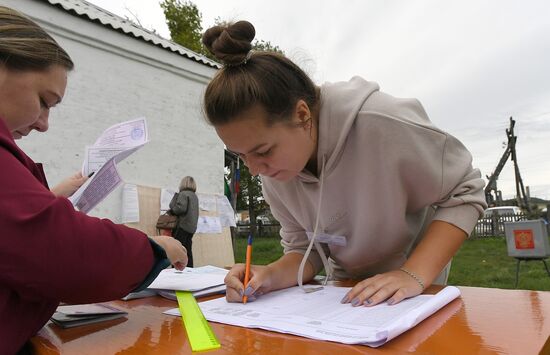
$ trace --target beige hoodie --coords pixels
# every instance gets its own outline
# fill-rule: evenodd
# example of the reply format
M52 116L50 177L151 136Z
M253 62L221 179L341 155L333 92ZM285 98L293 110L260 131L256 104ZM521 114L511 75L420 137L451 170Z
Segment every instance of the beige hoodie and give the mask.
M417 244L430 221L439 220L453 224L470 234L486 206L483 190L484 184L478 169L471 168L472 157L468 151L457 139L435 127L429 120L421 104L416 99L399 99L381 92L376 84L355 76L348 82L326 84L321 87L321 105L319 121L318 171L324 185L320 204L321 180L305 170L288 182L282 182L263 176L263 193L275 217L281 224L282 245L285 253L293 252L304 253L309 243L306 232L314 232L317 213L319 212L319 231L328 235L345 237L346 245L321 244L331 259L335 277L366 277L399 268ZM314 248L308 259L318 272L322 269L322 261ZM325 159L324 172L321 166Z

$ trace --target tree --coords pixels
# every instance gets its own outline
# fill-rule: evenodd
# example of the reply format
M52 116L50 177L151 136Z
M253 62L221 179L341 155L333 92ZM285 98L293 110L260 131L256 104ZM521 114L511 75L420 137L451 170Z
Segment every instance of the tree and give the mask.
M248 210L249 212L251 228L251 232L255 237L256 231L256 217L264 213L269 208L262 196L261 177L251 175L247 166L241 163L240 168L240 192L237 197L237 210Z
M165 0L159 4L163 10L170 33L173 41L181 45L198 53L204 54L204 49L201 42L202 30L202 15L195 4L190 1L184 0Z

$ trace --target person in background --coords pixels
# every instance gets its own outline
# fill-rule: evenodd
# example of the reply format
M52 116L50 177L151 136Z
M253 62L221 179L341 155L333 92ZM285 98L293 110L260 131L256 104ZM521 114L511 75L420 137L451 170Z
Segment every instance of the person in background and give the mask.
M241 157L253 175L261 175L263 195L280 224L284 256L269 265L252 265L249 287L243 288L244 264L235 265L226 277L227 301L241 302L243 294L249 297L308 282L324 268L328 277L339 279L355 278L358 282L341 301L356 306L372 306L384 301L394 304L419 294L432 283L445 283L451 259L474 227L486 206L483 190L484 182L478 169L472 168L472 156L459 140L433 125L418 100L396 98L380 91L378 84L359 78L316 86L303 70L282 54L251 50L255 29L250 22L240 21L226 26L214 26L203 33L203 43L223 66L208 85L204 97L204 110L208 120L228 149Z
M176 240L170 237L148 236L140 231L116 224L107 219L91 217L77 211L65 196L72 194L85 179L81 176L75 176L64 182L55 193L50 191L41 165L33 162L17 145L15 141L29 135L32 131L47 132L50 110L60 103L65 93L68 72L75 66L70 57L49 34L33 21L15 10L0 5L0 167L0 280L0 354L24 353L30 351L28 340L48 321L60 302L81 304L106 301L123 297L130 292L140 290L148 286L161 270L172 264L181 271L187 263L186 249ZM87 122L74 122L83 126Z
M177 225L172 234L173 237L180 241L187 251L188 263L188 267L193 267L192 243L192 239L196 231L199 214L199 205L196 193L197 186L192 176L185 176L181 181L179 187L179 192L174 195L169 205L171 213L178 216Z

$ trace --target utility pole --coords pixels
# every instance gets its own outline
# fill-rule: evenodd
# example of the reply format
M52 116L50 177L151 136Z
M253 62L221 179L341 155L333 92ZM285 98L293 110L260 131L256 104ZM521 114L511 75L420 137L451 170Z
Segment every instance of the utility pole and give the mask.
M510 127L506 129L507 141L508 139L507 146L495 170L490 176L486 176L488 180L487 186L485 188L485 192L487 203L490 205L498 205L502 203L501 193L497 188L497 180L508 158L511 156L511 159L514 163L514 167L516 186L516 195L518 206L525 209L529 214L531 210L528 197L525 192L525 188L520 173L517 161L516 146L517 137L514 133L515 120L510 116Z

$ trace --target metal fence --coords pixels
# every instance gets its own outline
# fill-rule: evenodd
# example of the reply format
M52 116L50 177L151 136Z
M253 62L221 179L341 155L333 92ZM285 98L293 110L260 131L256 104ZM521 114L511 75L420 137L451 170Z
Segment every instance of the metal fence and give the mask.
M476 237L505 236L504 226L504 222L511 222L529 220L528 215L524 213L512 214L493 215L492 217L480 218L477 222L471 236ZM275 222L271 223L263 223L258 220L256 237L261 237L278 236L281 227L279 223ZM237 223L236 234L239 237L246 237L250 232L250 223Z
M473 232L472 233L472 237L505 236L504 222L513 222L527 220L529 219L527 214L522 213L518 214L508 214L496 215L496 214L491 217L485 217L478 220Z
M256 226L257 230L256 237L264 237L279 236L279 232L281 227L279 223L275 222L271 223L265 223L258 221ZM241 237L245 237L249 235L251 228L250 223L237 223L236 232L236 236Z

